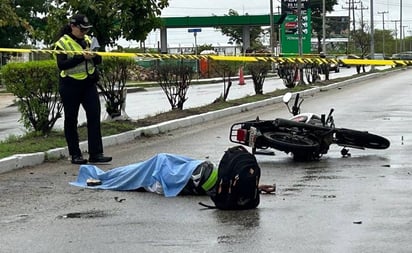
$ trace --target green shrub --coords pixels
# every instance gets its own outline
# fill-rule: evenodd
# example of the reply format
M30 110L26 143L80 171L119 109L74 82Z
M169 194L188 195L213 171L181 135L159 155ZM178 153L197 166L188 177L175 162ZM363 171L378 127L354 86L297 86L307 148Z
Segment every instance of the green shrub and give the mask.
M194 71L191 65L186 62L182 61L176 61L172 60L170 61L166 61L156 67L155 70L157 77L157 81L160 86L166 95L172 110L176 109L183 110L183 105L188 99L186 95L189 87L191 83L193 77Z
M106 110L109 116L113 118L121 116L122 112L122 108L125 102L126 98L126 83L129 74L128 69L135 65L135 60L132 58L110 57L104 57L103 62L98 68L100 72L100 79L98 83L98 86L101 91L106 102Z
M220 97L219 97L214 101L217 102L222 101L226 101L229 94L230 89L232 85L232 78L238 74L239 69L243 64L242 62L236 61L211 61L210 65L210 69L214 72L218 73L218 76L223 77L223 92Z
M256 94L263 94L263 85L266 77L271 67L271 63L269 62L260 61L258 62L254 62L246 64L246 68L251 75L252 75L252 79L254 84L254 89Z
M61 117L62 105L60 101L60 97L58 92L59 82L58 77L60 73L54 60L48 60L46 61L37 61L22 63L10 63L4 66L1 71L5 86L7 91L13 93L17 98L17 103L21 116L20 121L28 131L32 130L47 134L51 131L57 119Z

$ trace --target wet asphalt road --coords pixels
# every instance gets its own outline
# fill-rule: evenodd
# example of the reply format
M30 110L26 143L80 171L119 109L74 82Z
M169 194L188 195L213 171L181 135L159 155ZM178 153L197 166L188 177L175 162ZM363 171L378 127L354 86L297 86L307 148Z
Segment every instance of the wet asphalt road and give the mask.
M333 146L327 155L317 162L301 163L294 162L284 153L276 152L276 156L257 156L263 172L261 183L277 183L277 194L262 195L259 209L244 211L204 210L197 202L211 203L208 197L185 197L167 198L150 193L83 190L67 184L76 178L78 166L71 165L66 161L57 161L0 175L0 252L250 252L411 252L412 218L412 163L410 159L412 148L412 83L411 70L406 70L341 88L318 93L312 97L306 97L301 111L327 113L330 107L335 107L334 119L337 126L372 132L387 137L392 142L388 150L361 150L351 149L351 158L340 158L340 147ZM160 152L176 153L202 159L207 157L214 162L218 162L225 149L232 145L228 140L228 130L231 124L238 121L253 119L258 114L262 120L290 116L283 104L277 104L200 125L106 149L106 153L115 156L112 165L99 166L105 169L140 161Z

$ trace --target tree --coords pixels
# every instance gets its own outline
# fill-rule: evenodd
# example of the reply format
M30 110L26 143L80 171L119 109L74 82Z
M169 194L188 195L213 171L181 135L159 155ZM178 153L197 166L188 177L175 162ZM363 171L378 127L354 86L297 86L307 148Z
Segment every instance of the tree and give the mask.
M17 46L22 43L26 43L28 39L30 34L33 34L33 26L36 22L30 22L39 19L35 16L40 12L37 11L41 8L43 0L32 0L34 1L22 0L6 1L2 0L0 3L0 47L8 47L12 48Z
M312 11L312 30L317 34L318 44L318 52L319 54L322 50L321 42L322 38L323 30L323 17L322 19L323 11L323 0L311 0L310 3L310 7ZM325 0L325 8L326 12L330 12L334 11L333 7L338 4L337 0Z
M212 44L202 44L204 45L199 45L197 49L198 54L199 54L203 51L208 50L213 50L214 52L214 48Z
M2 1L4 0L0 1L0 28L2 28L8 26L18 26L19 24L19 18L16 13L15 10L14 6L12 6L12 2L11 0L7 1Z
M211 69L223 78L223 93L213 102L217 102L226 101L231 87L232 85L232 77L236 75L238 72L239 68L242 64L241 62L235 61L212 61L211 64Z
M272 63L268 62L258 61L260 62L253 62L246 65L246 66L248 70L252 76L252 78L254 85L254 89L256 94L263 94L263 85L266 77L268 73L271 68L271 64Z
M363 29L359 29L357 30L352 32L352 38L354 42L355 48L359 49L361 57L364 58L370 50L370 34L366 33Z
M243 40L242 36L243 34L243 30L242 26L216 26L215 29L220 29L222 34L227 36L230 37L229 40L229 44L243 44ZM251 49L254 50L259 50L263 48L262 42L260 40L260 36L263 32L263 30L259 27L252 27L250 30L250 35ZM228 15L224 15L227 16L239 16L238 12L232 9L230 9ZM246 51L246 48L242 49Z
M394 38L392 35L392 31L388 30L384 30L376 29L374 33L375 47L375 52L385 53L385 56L390 56L394 51L393 52L394 46ZM404 41L407 41L405 37Z
M114 46L116 41L122 37L128 40L144 41L150 31L161 26L161 10L168 6L168 0L137 0L133 1L125 0L69 0L65 1L55 0L2 0L0 3L0 46L5 47L16 47L22 43L26 43L30 38L33 42L40 41L48 46L55 42L57 33L68 21L68 17L78 12L85 14L93 25L92 34L98 38L102 52L107 45Z
M93 35L97 38L103 51L106 45L114 46L116 41L122 37L128 40L144 41L150 31L161 26L161 10L168 6L168 0L137 0L133 1L125 0L68 0L67 3L69 8L68 14L79 12L87 16L93 25L92 31Z
M183 110L183 106L187 99L186 95L191 83L193 77L194 71L192 66L181 60L180 62L166 61L159 64L155 67L155 71L157 75L157 81L160 86L166 95L172 110Z
M128 70L131 66L136 65L134 59L130 58L109 57L105 57L102 64L97 71L100 72L98 86L101 91L106 102L105 107L110 119L113 119L122 116L122 112L124 117L126 120L128 117L125 112L124 108L126 100L126 82L129 77Z
M352 38L354 42L355 48L361 49L360 50L361 58L364 58L369 51L370 49L370 34L365 32L365 26L362 28L352 32ZM356 67L358 75L360 72L361 68L361 66L364 73L365 71L365 65L357 65Z

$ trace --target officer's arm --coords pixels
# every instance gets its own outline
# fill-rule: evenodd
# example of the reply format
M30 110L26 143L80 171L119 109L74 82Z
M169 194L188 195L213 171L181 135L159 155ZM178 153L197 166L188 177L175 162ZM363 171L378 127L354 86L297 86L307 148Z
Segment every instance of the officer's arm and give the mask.
M97 65L102 63L102 57L100 55L96 55L93 59L94 64Z
M57 58L57 63L58 67L60 70L64 70L72 68L81 63L85 60L84 56L80 54L78 55L74 55L74 57L67 57L67 54L58 54L56 58ZM56 46L56 49L60 50L64 50L62 49Z

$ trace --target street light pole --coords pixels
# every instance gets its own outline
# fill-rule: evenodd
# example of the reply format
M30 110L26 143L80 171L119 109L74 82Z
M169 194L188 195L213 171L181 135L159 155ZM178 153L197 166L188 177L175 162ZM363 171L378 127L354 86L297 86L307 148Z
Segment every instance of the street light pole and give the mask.
M273 9L273 0L269 0L270 2L270 46L271 50L270 50L272 57L274 54L274 37L273 39L274 31L274 25L273 14L274 16Z

